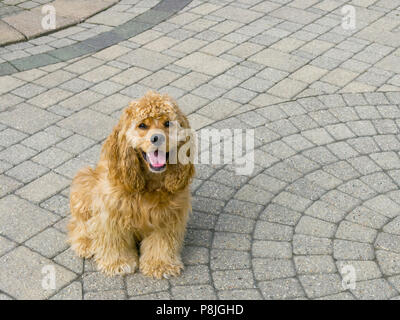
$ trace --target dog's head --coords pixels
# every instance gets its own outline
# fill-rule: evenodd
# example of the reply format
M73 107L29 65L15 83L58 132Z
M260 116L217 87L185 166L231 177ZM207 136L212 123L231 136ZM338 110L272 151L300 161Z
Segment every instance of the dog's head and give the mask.
M178 157L180 148L185 144L185 155L190 159L190 152L194 152L192 146L188 148L187 144L191 144L193 140L190 129L188 120L179 109L176 103L167 95L162 95L151 91L137 101L133 101L124 111L117 126L104 144L103 155L108 160L111 175L123 183L126 187L139 190L145 188L146 182L149 178L163 180L166 190L173 192L187 186L194 173L194 168L192 163L182 159L182 153Z

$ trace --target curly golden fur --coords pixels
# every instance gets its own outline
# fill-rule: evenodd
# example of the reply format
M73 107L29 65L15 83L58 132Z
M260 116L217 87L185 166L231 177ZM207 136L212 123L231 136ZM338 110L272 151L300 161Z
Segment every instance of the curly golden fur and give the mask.
M178 275L183 268L180 256L188 215L191 209L189 185L194 174L194 167L192 162L172 164L166 160L164 172L154 172L146 156L154 148L144 127L168 134L167 121L175 121L178 129L189 129L189 123L176 104L169 96L149 91L144 97L131 103L129 107L124 110L119 122L103 145L100 159L95 169L88 167L79 171L73 180L71 187L70 200L71 218L68 226L69 232L68 240L73 250L81 257L87 258L93 257L99 269L109 275L123 274L135 272L138 266L143 274L158 278ZM179 150L186 141L173 141L167 138L168 148Z

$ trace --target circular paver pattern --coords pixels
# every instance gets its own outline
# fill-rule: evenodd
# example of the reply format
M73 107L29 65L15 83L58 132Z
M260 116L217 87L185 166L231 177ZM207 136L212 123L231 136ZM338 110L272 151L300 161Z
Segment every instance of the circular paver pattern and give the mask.
M400 194L398 190L400 176L399 139L399 105L388 100L380 105L367 102L377 98L379 94L353 95L335 95L306 98L257 110L257 125L252 124L255 118L254 111L212 125L217 128L254 127L258 144L255 154L256 172L249 180L244 177L242 181L227 168L212 170L208 167L199 171L205 179L195 193L194 216L195 226L213 230L209 265L214 289L219 297L233 297L247 294L270 299L294 298L389 299L399 295L400 254L399 220L400 210ZM346 289L341 282L351 267L355 274L355 288ZM202 197L213 198L212 202Z

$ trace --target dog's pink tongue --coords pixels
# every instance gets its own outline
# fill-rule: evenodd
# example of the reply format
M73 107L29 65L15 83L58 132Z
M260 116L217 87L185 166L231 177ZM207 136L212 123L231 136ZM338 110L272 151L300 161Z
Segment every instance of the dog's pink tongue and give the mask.
M152 166L157 168L159 167L163 167L166 163L166 154L163 152L159 150L155 150L157 151L149 152L148 154L149 160Z

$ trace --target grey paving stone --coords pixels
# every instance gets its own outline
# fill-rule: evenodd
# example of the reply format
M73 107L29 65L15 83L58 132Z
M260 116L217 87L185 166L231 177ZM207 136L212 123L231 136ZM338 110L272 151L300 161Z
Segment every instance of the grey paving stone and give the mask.
M13 129L7 128L1 132L0 141L0 146L7 147L8 147L20 141L26 137L27 135L23 133Z
M208 249L204 247L190 246L184 246L181 253L181 257L184 264L185 265L190 265L207 264L209 261L209 251Z
M400 235L400 217L397 217L383 227L383 231L389 233L393 234Z
M373 229L353 223L346 221L342 221L339 225L336 233L336 237L340 239L352 240L354 241L371 243L376 239L377 231Z
M241 233L250 233L253 229L253 228L255 221L250 219L245 218L238 216L231 215L225 214L220 214L219 218L215 227L215 230L218 231L232 232Z
M85 292L90 291L102 291L122 289L124 285L123 282L123 278L120 276L112 277L108 277L101 273L97 272L93 272L84 275L83 279L83 289Z
M15 247L17 245L12 241L4 237L0 236L0 256L1 256Z
M179 277L171 278L170 282L172 286L183 285L187 285L208 284L210 281L210 277L209 270L208 266L204 265L199 265L195 266L187 266Z
M92 140L80 135L75 134L69 137L56 145L56 147L73 154L78 154L91 146L96 142Z
M171 295L169 292L165 291L161 291L153 294L148 294L144 295L136 296L131 297L130 300L169 300L171 299Z
M333 241L328 238L320 238L312 236L299 234L299 235L295 234L293 238L293 253L301 255L321 255L332 254L333 250Z
M83 259L78 257L74 251L70 248L69 248L52 259L57 263L78 274L81 274L83 271Z
M28 249L21 246L0 258L0 289L8 293L18 299L44 299L52 295L65 285L77 277L75 274L55 264L51 261ZM41 286L44 274L48 274L43 267L52 268L52 266L56 276L55 289L46 289ZM42 270L45 271L43 275Z
M308 172L316 170L320 166L315 162L310 160L301 155L296 155L292 157L284 161L284 162L303 173L308 173Z
M323 221L312 217L304 216L300 220L295 229L295 233L309 235L319 237L331 238L334 234L336 230L336 226L334 224Z
M64 216L65 217L69 212L69 199L60 195L56 195L41 203L40 206L43 208L60 216Z
M399 245L400 241L400 236L395 235L383 232L379 233L375 241L375 247L380 248L378 249L388 250L393 252L400 253Z
M373 248L370 244L350 241L344 240L334 240L334 253L333 255L335 259L350 260L372 260L375 256Z
M247 177L238 175L234 172L222 169L223 170L220 170L210 178L212 180L217 182L222 183L228 186L237 188L243 185L248 179Z
M42 175L48 171L48 169L31 161L26 161L14 167L10 170L6 172L7 174L8 175L24 183L27 183L37 178Z
M73 157L73 155L69 153L55 147L50 147L50 148L40 153L31 159L35 162L52 169L56 167Z
M126 299L125 291L121 290L111 290L109 291L89 292L84 293L84 300L122 300Z
M4 175L0 175L0 183L1 181L0 188L0 197L3 197L8 194L22 186L22 183L19 182L12 178L8 177Z
M260 205L249 202L242 201L234 199L231 199L226 205L223 210L228 213L242 216L250 218L256 218L258 214L262 209L262 206Z
M375 261L336 261L339 273L344 275L348 272L345 268L349 266L353 267L355 272L356 281L371 280L369 279L381 278L382 274L379 267Z
M34 84L27 84L14 90L12 93L22 98L28 99L33 97L41 93L46 90L45 88Z
M60 252L65 250L68 246L65 235L56 229L52 228L48 228L28 240L25 244L28 247L48 258L52 258Z
M246 234L235 233L227 232L215 232L213 239L213 248L219 249L240 250L249 250L251 247L251 236Z
M276 241L264 241L258 240L253 242L252 247L252 252L254 257L269 258L278 258L287 259L292 257L292 248L290 242Z
M74 78L60 85L60 88L66 90L76 93L80 92L92 86L94 84L90 82L79 78Z
M309 274L328 273L332 273L336 272L336 269L334 261L331 256L327 255L300 255L294 257L294 261L296 269L298 274Z
M322 200L331 204L342 210L347 211L354 208L357 205L361 202L360 200L350 196L340 191L336 190L332 190L327 193L321 197L321 201Z
M61 140L61 138L55 135L47 133L43 131L42 131L30 136L26 139L22 141L22 144L32 149L39 151L46 149Z
M0 199L0 208L2 213L0 216L0 233L18 242L23 242L45 228L57 221L57 217L50 213L36 206L25 200L20 199L13 195L10 195Z
M20 144L16 144L0 152L0 159L5 160L10 163L15 165L22 162L23 161L28 159L37 153L33 150Z
M332 294L339 293L344 290L342 286L342 279L336 274L323 274L319 275L300 275L299 279L308 297L313 298L319 297Z
M252 260L252 262L255 276L256 280L272 280L280 278L284 278L295 277L296 273L292 260L286 259L262 259L256 258Z
M118 58L117 61L125 62L131 65L139 66L149 70L155 71L171 63L174 60L165 55L152 51L145 49L139 48Z
M254 288L254 281L253 276L251 271L247 269L241 270L232 270L216 271L212 272L212 276L216 289L221 290L241 289L250 288Z
M80 169L86 167L90 164L88 160L80 158L76 158L69 160L60 166L55 169L55 172L62 175L72 179Z
M293 226L297 223L301 216L301 214L300 213L275 204L269 204L264 211L260 214L259 219L282 224Z
M82 284L78 281L74 281L74 282L61 290L55 295L50 298L52 300L82 300Z
M263 281L259 283L260 289L265 299L270 300L274 300L281 299L279 300L287 299L291 299L305 296L304 292L299 281L295 278L289 278L287 279L278 279L270 281Z
M210 214L199 212L193 212L189 219L188 224L189 227L199 229L213 229L217 221L217 216Z
M170 287L167 280L155 280L144 276L139 273L127 275L126 280L127 292L129 296L145 294L160 291L166 290Z
M223 290L218 292L218 295L219 299L226 300L258 300L262 299L262 297L258 290L254 289L246 289L242 290L238 289L239 290Z
M341 293L330 295L314 299L317 300L355 300L354 296L351 293L347 292L341 292Z
M55 194L59 191L63 189L70 184L70 181L63 177L53 172L51 172L41 177L18 190L16 194L30 201L35 202L40 202L46 199Z
M351 158L353 159L348 159L348 161L351 165L354 168L359 172L364 175L379 171L381 170L371 159L366 156L360 156L362 157Z
M264 221L257 221L254 232L254 239L266 240L289 241L293 238L293 229L292 227Z
M116 123L116 121L110 117L101 114L97 112L86 109L74 114L70 117L66 119L59 122L59 126L72 130L77 133L90 138L98 141L102 140L108 136L111 132L113 127Z
M256 204L263 205L267 204L273 197L273 194L269 192L248 184L244 186L235 194L235 199L249 201Z
M214 289L209 285L194 285L192 286L180 286L172 287L171 290L173 298L173 299L180 300L201 300L205 299L210 300L214 300L216 299L216 295Z
M210 256L210 264L211 270L220 270L239 269L243 269L251 267L250 256L248 252L232 250L228 250L212 249Z
M324 189L319 185L307 179L306 179L301 178L296 181L288 186L286 189L289 193L290 192L294 193L302 197L307 199L316 200L320 198L326 191L325 189Z
M364 183L359 180L351 180L341 185L338 189L339 190L350 195L360 199L365 200L374 197L376 194L376 192L370 188Z
M56 58L45 53L34 55L25 58L17 59L13 60L12 64L20 71L29 70L34 68L41 67L46 65L55 63L60 62L60 60Z
M365 206L387 217L392 218L396 217L398 215L399 209L399 204L396 203L385 195L379 195L365 202L364 205Z
M209 230L205 230L193 229L189 227L186 232L185 239L185 244L189 245L202 246L209 247L211 243L212 236L212 232Z
M305 212L305 214L325 221L330 222L336 223L340 221L346 216L346 212L337 208L330 204L323 201L315 201Z
M350 291L359 299L366 300L378 300L387 299L393 297L397 295L397 291L384 279L377 279L373 280L369 280L360 282L357 282L355 289Z
M392 135L378 135L374 137L374 139L378 145L383 151L387 151L394 150L394 151L399 150L400 146L400 143L396 136Z
M301 212L305 210L309 205L311 201L302 197L293 194L288 192L283 192L276 196L273 200L273 202L277 204L288 208L297 211Z
M45 128L62 118L39 108L24 103L19 105L15 109L1 113L0 116L0 122L21 131L32 134L44 128Z
M360 206L362 207L358 207L351 212L347 215L346 220L348 220L367 227L378 229L385 225L389 220L390 219L380 214L376 214L376 212L365 207Z

